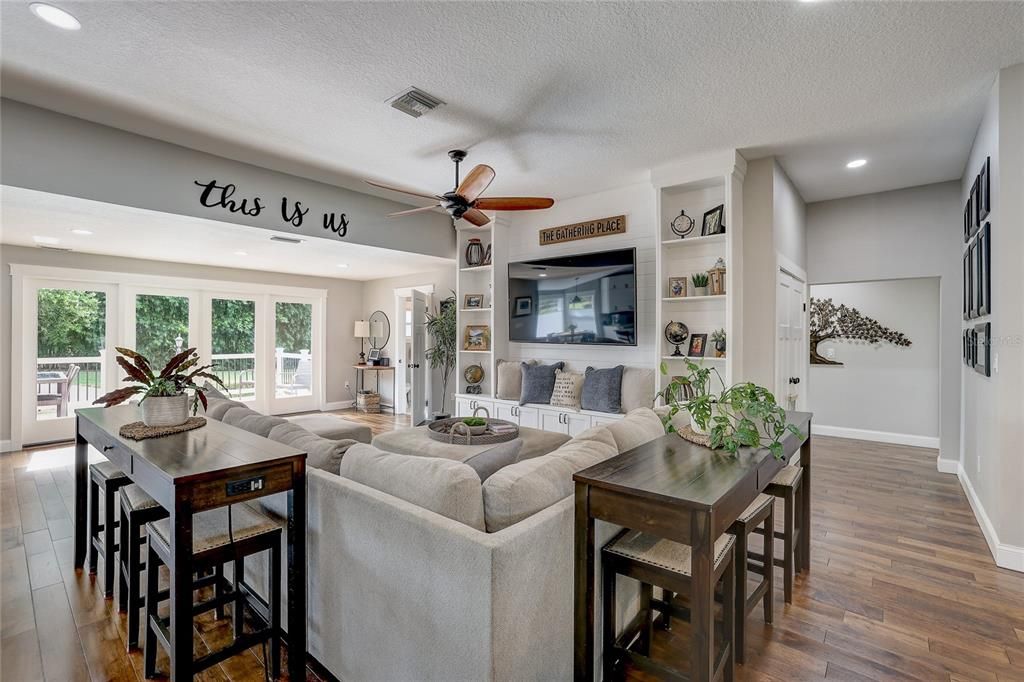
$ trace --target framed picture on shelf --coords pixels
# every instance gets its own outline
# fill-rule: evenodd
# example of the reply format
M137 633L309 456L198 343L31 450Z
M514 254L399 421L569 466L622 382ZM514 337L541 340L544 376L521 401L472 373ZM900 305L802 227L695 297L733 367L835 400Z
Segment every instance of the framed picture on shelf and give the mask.
M520 296L514 298L513 313L515 317L520 317L532 315L533 301L532 296Z
M687 356L691 357L704 357L706 348L707 334L691 334Z
M488 325L466 325L463 346L463 350L472 351L486 351L490 350L490 333Z
M466 294L464 297L464 309L478 309L483 308L483 294Z
M991 375L990 356L990 340L991 324L987 322L978 325L973 329L974 343L974 368L976 372L987 377Z
M978 200L978 213L979 223L987 217L991 211L991 170L990 157L987 157L980 173L979 177Z
M687 295L687 276L682 276L680 277L668 277L668 296L672 298L681 298Z
M991 230L990 223L986 223L981 229L974 245L976 256L974 264L975 274L975 289L976 308L978 316L984 316L992 312L991 295L991 273L990 236Z
M704 213L702 227L701 236L707 236L725 233L724 214L724 203Z
M482 265L492 265L492 245L488 244L485 249L484 254Z

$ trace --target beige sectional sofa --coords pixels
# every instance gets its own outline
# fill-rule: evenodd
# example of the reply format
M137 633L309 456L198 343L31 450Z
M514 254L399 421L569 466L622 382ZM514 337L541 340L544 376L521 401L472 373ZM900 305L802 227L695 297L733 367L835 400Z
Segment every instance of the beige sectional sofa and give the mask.
M572 677L573 605L573 473L664 434L660 418L651 410L641 407L614 424L593 427L548 454L508 465L481 482L471 467L456 460L389 453L365 444L351 444L342 458L338 474L310 468L308 476L308 644L310 653L341 680L566 680ZM266 575L264 564L252 560L246 564L248 577L261 585ZM263 508L283 513L283 499L268 498ZM618 528L598 524L599 541L609 538Z

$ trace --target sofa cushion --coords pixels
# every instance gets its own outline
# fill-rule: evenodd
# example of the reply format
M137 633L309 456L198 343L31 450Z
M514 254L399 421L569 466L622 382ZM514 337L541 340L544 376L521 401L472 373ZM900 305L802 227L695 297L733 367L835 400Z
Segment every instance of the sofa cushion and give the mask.
M223 422L257 435L267 438L274 427L287 422L284 418L264 415L245 407L234 407L226 411L223 418Z
M221 421L227 424L236 425L245 417L255 415L259 415L261 414L244 405L240 405L230 407L222 414Z
M548 455L526 460L504 467L486 480L483 485L483 500L487 532L497 532L533 515L572 494L574 487L572 475L576 472L598 463L617 454L616 447L596 439L572 440Z
M564 368L564 362L559 362L548 365L532 365L524 362L519 364L522 372L522 389L520 397L520 405L529 403L540 404L549 404L555 381L555 371Z
M286 421L271 428L268 437L272 440L298 449L307 453L307 466L338 474L343 455L357 442L351 439L331 440L322 438L300 427Z
M508 400L519 400L522 393L522 371L520 362L514 361L498 360L496 374L496 398ZM537 364L537 360L532 360L527 363L533 365Z
M615 448L618 452L617 444L612 434L605 425L597 425L586 430L574 437L571 441L595 441L609 446Z
M357 423L331 414L316 413L286 417L287 420L323 438L330 440L352 439L358 442L368 443L372 442L372 431L369 426Z
M209 381L205 381L202 387L208 399L213 398L221 399L223 400L230 399L228 395L223 392L214 384Z
M621 385L621 410L627 413L635 409L642 407L652 408L654 403L654 381L655 373L653 369L648 368L627 367L623 370Z
M208 407L205 413L206 417L221 421L225 412L234 407L247 407L242 403L237 401L214 398L208 399Z
M581 396L582 409L586 410L611 413L621 413L621 389L624 366L619 365L612 368L603 369L587 368Z
M559 370L555 370L555 380L550 402L551 406L563 407L579 411L581 392L584 379L583 374Z
M462 461L472 468L477 474L482 483L489 477L502 468L518 461L523 444L522 438L515 439L496 445Z
M623 418L606 426L616 443L617 448L620 453L630 450L664 435L665 429L660 417L651 408L638 408L630 412Z
M380 449L399 454L450 459L463 462L493 447L492 445L462 445L454 446L444 442L431 439L428 435L426 426L399 429L374 436L372 444ZM518 456L519 460L540 456L553 451L570 439L566 434L525 427L520 427L519 432L522 448Z
M340 475L477 529L483 531L485 527L480 478L470 466L448 459L421 457L390 453L365 444L355 444L342 460Z

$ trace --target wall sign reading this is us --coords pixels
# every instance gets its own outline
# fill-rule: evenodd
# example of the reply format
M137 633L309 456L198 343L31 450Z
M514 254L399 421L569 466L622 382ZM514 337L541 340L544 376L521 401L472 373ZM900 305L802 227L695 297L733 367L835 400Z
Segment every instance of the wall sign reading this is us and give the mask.
M268 207L260 196L246 197L236 197L237 187L231 183L220 184L214 179L207 182L194 181L195 185L202 188L199 198L201 205L208 208L222 208L231 213L255 217L259 216ZM285 196L281 196L279 207L281 220L293 228L302 227L310 208L304 206L301 201L291 201ZM345 213L326 212L322 214L322 228L334 233L340 238L346 237L349 225L348 219Z

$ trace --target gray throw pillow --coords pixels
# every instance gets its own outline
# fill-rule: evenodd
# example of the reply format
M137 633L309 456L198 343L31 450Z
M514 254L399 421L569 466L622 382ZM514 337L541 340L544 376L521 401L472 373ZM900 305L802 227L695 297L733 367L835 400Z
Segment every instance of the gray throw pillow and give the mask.
M587 367L581 397L581 408L585 410L610 413L621 413L621 394L624 365L619 365L613 368L603 369Z
M559 362L549 365L532 365L525 362L520 364L522 371L522 389L520 397L520 404L524 405L529 403L538 404L549 404L555 381L555 370L563 369L565 362Z
M518 461L523 442L520 438L501 443L462 462L474 469L482 482L500 469Z

